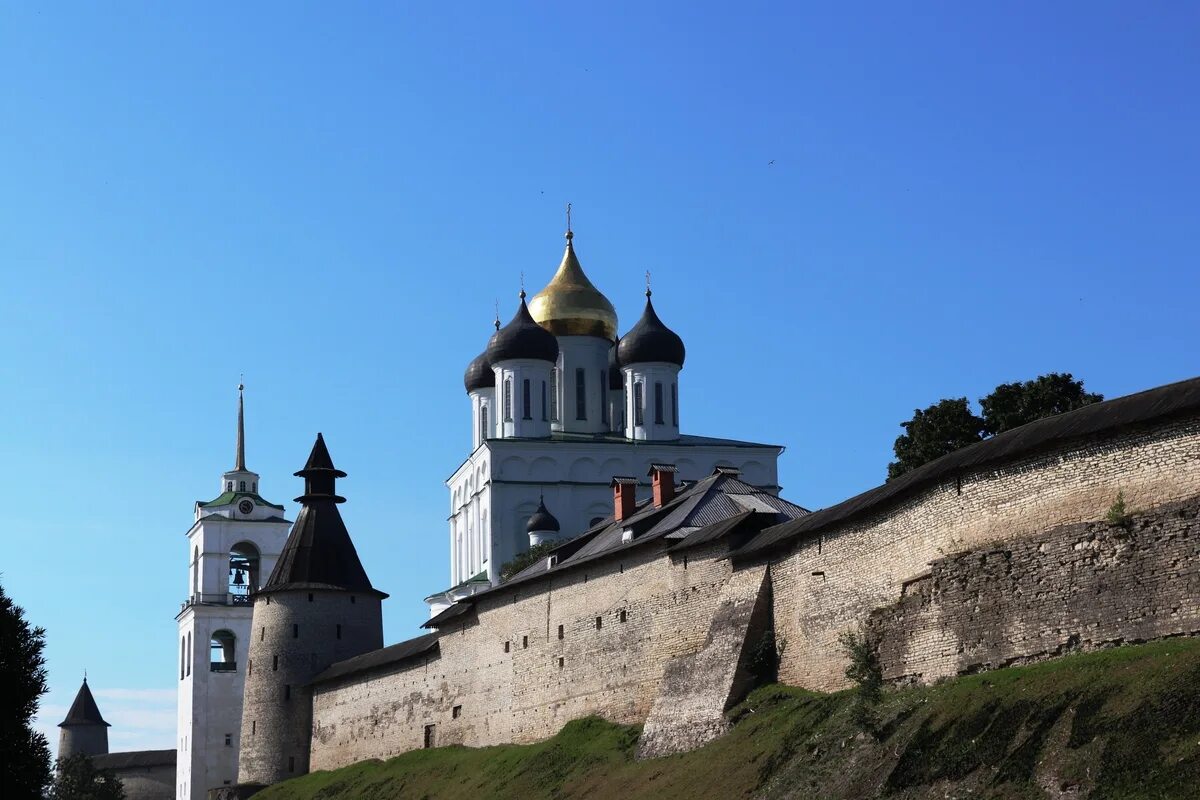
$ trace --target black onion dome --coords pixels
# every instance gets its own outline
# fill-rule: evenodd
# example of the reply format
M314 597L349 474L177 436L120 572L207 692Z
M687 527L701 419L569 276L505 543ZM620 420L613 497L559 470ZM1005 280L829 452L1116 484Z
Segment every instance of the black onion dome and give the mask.
M544 503L544 499L542 499L533 515L529 519L526 528L528 533L543 531L551 531L556 532L560 531L560 525L557 519L549 512Z
M469 363L464 374L464 385L468 394L476 390L495 387L495 375L485 350Z
M644 313L635 326L620 339L617 348L617 357L621 367L639 363L656 362L672 363L682 367L685 359L685 348L682 339L663 324L656 313L650 300L651 292L647 290L646 295L647 299Z
M522 290L518 309L512 320L493 335L486 350L486 356L491 364L512 359L537 359L553 362L557 361L559 350L556 337L533 320L525 301L525 292Z
M609 350L608 355L608 386L609 390L622 390L624 387L624 377L617 356L620 339L618 339Z

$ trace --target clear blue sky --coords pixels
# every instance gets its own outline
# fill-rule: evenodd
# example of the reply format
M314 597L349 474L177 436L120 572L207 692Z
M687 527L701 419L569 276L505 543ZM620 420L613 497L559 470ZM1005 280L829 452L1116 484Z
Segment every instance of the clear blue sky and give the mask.
M216 495L220 473L232 465L237 376L247 374L248 465L262 473L264 494L295 511L299 468L318 429L346 472L344 515L374 582L392 595L385 607L388 642L409 637L425 614L421 598L448 580L445 479L467 454L471 429L460 374L488 337L494 298L511 317L522 270L532 292L547 282L561 255L564 202L574 202L577 253L628 329L640 312L644 270L652 270L659 313L688 343L680 397L685 432L783 443L784 494L817 509L881 482L900 420L943 396L979 397L1000 382L1069 370L1110 397L1197 374L1200 208L1200 11L1191 3L973 4L766 5L754 4L467 4L257 3L245 8L176 4L8 4L0 9L0 416L5 518L0 534L0 580L48 635L50 724L60 720L86 666L114 727L113 747L172 746L176 613L185 595L192 502Z

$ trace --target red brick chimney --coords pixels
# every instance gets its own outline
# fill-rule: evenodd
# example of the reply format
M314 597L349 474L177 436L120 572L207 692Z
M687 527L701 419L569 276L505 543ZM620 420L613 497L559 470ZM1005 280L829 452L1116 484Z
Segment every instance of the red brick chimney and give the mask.
M625 476L614 476L611 483L614 493L614 516L616 521L620 522L633 515L636 507L636 492L637 478Z
M671 501L675 495L675 483L674 476L678 469L674 464L652 463L648 475L652 478L653 498L654 506L660 508Z

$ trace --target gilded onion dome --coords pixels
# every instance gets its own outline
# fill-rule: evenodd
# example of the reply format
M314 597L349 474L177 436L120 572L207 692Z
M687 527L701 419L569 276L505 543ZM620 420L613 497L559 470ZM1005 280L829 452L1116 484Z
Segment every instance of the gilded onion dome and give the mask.
M530 312L536 322L556 336L579 335L615 339L617 328L617 316L613 305L591 282L583 271L573 249L572 241L573 233L568 229L566 248L559 268L549 283L529 304Z

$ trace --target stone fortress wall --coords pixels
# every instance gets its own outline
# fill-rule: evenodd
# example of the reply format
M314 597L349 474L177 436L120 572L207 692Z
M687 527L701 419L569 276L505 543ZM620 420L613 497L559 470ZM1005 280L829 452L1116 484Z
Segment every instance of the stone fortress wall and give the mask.
M476 597L473 610L447 622L420 652L400 660L370 665L314 684L311 769L327 769L434 744L482 745L543 739L572 719L595 713L616 722L646 724L642 753L656 755L695 747L723 731L723 713L746 686L745 661L769 625L780 643L779 680L806 688L831 691L846 686L840 633L867 625L879 635L887 678L923 680L1050 655L1075 647L1190 633L1198 630L1196 555L1200 531L1194 499L1200 496L1200 405L1189 399L1183 412L1132 425L1117 423L1082 438L1059 440L944 477L822 525L820 512L797 522L794 535L757 538L733 553L721 542L675 553L654 545L615 552L607 558ZM1137 515L1127 531L1099 524L1120 492Z

